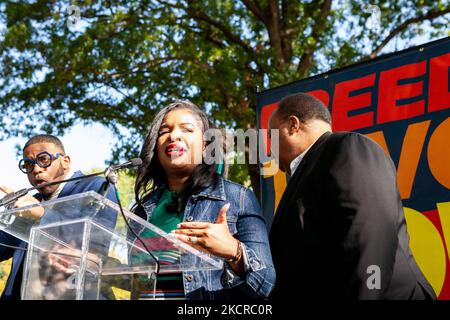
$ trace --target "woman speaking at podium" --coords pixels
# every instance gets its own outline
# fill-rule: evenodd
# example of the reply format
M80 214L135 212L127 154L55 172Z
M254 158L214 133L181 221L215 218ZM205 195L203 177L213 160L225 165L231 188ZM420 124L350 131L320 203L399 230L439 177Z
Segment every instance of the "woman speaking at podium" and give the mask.
M223 177L223 164L205 159L205 154L211 141L205 140L205 132L213 128L205 113L189 101L177 101L160 110L149 127L140 156L143 162L138 171L135 186L136 206L134 211L151 223L180 240L201 251L224 258L224 267L220 270L199 271L159 276L157 282L156 298L165 299L205 299L264 298L268 296L275 284L275 272L271 256L265 224L258 201L252 191ZM140 234L141 239L152 235ZM144 291L141 298L145 298Z

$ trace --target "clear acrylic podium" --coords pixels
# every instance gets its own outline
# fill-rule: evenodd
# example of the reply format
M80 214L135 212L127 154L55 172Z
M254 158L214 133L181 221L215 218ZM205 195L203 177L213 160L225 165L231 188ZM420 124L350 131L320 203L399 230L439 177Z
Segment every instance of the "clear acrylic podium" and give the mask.
M221 269L223 265L223 260L199 251L178 240L124 208L124 213L129 226L140 237L151 254L145 248L138 238L131 232L122 216L118 205L95 192L91 191L17 209L0 212L0 229L28 242L21 293L24 300L110 300L146 298L154 299L158 268L160 274L174 273L189 271ZM29 218L29 212L37 207L45 208L44 215L39 221Z

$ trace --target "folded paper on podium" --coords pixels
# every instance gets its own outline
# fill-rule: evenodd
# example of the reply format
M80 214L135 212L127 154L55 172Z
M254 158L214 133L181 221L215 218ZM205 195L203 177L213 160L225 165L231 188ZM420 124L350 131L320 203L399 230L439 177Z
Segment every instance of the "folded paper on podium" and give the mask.
M22 298L29 300L96 300L154 298L157 278L157 274L164 274L203 270L222 269L223 260L196 250L124 208L125 220L122 216L118 205L95 192L91 191L17 209L0 212L0 229L28 242L22 285ZM38 221L30 217L30 212L39 207L44 209L44 216Z

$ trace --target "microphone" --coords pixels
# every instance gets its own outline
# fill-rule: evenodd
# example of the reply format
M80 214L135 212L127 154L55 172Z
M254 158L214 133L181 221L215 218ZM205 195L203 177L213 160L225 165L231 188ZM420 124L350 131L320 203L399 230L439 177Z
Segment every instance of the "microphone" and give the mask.
M142 160L139 158L133 158L126 162L118 165L111 165L109 168L113 170L136 167L140 166L142 164Z
M142 164L142 160L139 158L133 158L126 162L118 165L112 165L107 168L103 171L95 173L74 178L67 179L58 181L53 181L40 185L39 189L40 188L68 182L80 180L104 174L107 179L107 182L111 182L109 178L112 171L139 166ZM30 191L38 189L37 187L31 187L27 188L14 192L10 193L3 197L0 201L0 207L5 206L14 202L19 198L25 195Z
M8 194L3 197L0 201L0 206L5 206L11 203L16 201L19 198L25 195L30 191L36 188L32 187L31 188L27 188L16 191Z
M143 161L139 158L133 158L126 162L118 165L112 165L107 168L104 172L104 173L106 180L100 189L99 193L103 196L105 196L108 190L109 184L113 184L114 185L117 183L118 179L117 170L128 168L136 167L141 165Z

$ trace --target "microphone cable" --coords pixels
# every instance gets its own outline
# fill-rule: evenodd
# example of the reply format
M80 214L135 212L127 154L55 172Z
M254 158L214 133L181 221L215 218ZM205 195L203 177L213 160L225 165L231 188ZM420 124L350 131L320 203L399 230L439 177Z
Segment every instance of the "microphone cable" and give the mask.
M129 230L142 245L148 254L153 258L156 263L156 272L155 274L157 278L159 276L160 268L160 263L158 259L148 248L144 242L139 235L138 236L129 224L127 219L124 213L120 198L120 195L118 190L115 184L111 183L114 189L118 203L120 210L122 216Z

